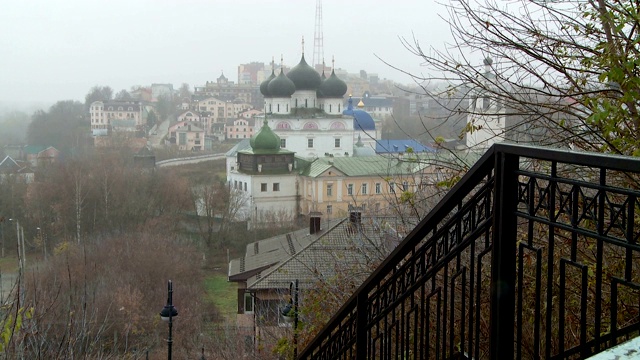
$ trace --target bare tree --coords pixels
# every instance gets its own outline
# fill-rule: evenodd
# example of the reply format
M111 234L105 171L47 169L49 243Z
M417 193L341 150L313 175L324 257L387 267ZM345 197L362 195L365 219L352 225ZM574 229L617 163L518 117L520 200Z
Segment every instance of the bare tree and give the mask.
M569 145L588 150L639 155L638 132L640 125L637 104L640 98L637 62L640 52L637 42L640 20L637 15L639 4L629 1L528 1L522 0L506 3L492 0L482 1L461 0L445 4L447 12L444 18L449 24L454 41L446 50L424 49L418 39L402 39L407 49L421 59L427 70L424 74L411 74L424 93L447 109L450 117L457 114L478 115L478 110L463 100L484 97L504 108L504 115L508 118L505 137L522 142L532 142L561 146ZM467 122L463 128L466 133L473 132L484 124ZM479 66L484 59L485 66Z

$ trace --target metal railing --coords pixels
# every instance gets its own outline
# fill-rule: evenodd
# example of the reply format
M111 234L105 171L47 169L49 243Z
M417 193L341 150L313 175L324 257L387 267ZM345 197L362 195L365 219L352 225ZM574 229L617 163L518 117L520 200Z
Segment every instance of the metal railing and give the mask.
M376 270L300 354L299 359L570 359L585 358L639 334L640 327L640 196L639 185L640 159L497 143L489 150Z

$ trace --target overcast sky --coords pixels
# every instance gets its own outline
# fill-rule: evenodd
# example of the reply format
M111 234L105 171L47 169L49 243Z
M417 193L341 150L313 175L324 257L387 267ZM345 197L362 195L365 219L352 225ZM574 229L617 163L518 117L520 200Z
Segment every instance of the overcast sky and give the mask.
M237 81L237 65L254 61L269 62L273 55L278 63L281 53L286 64L292 66L298 63L301 53L301 37L305 38L305 56L308 62L312 62L316 0L120 0L104 1L82 0L0 0L0 102L55 101L69 99L84 100L84 96L93 85L110 85L115 92L136 85L149 85L153 83L173 83L176 88L185 81L192 87L217 78L222 70L231 81ZM323 0L324 53L328 64L335 55L336 66L355 73L362 69L402 83L410 83L409 78L383 64L375 55L403 69L420 73L420 60L404 49L397 37L416 37L424 49L430 46L441 48L450 37L446 24L438 17L445 12L435 1L395 0Z

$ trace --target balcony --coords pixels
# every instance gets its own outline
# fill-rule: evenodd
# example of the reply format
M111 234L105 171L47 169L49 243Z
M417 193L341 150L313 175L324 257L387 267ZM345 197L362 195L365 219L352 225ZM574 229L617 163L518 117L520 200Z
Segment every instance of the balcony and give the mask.
M584 359L638 336L640 328L640 196L639 185L640 159L635 158L502 144L497 144L490 149L358 289L300 354L299 359Z

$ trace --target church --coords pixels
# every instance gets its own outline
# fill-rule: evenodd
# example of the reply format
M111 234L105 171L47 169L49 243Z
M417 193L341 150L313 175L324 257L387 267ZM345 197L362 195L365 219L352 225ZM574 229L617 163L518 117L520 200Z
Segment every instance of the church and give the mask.
M395 174L389 174L389 159L375 154L375 146L380 134L373 118L362 109L363 104L354 105L350 95L346 107L344 99L347 89L346 83L336 75L333 69L328 77L324 71L320 74L306 63L303 52L299 63L285 74L283 65L278 69L272 68L271 76L261 83L260 90L264 97L264 117L256 117L256 126L262 125L248 142L243 142L227 153L227 178L230 189L242 204L242 215L253 222L264 223L293 219L297 216L319 211L327 215L340 216L351 206L378 208L384 204L384 196L394 192L394 186L386 183L384 179L397 178L398 183L407 186L414 181L400 178L404 175L395 170ZM419 172L423 169L394 166L412 173Z

